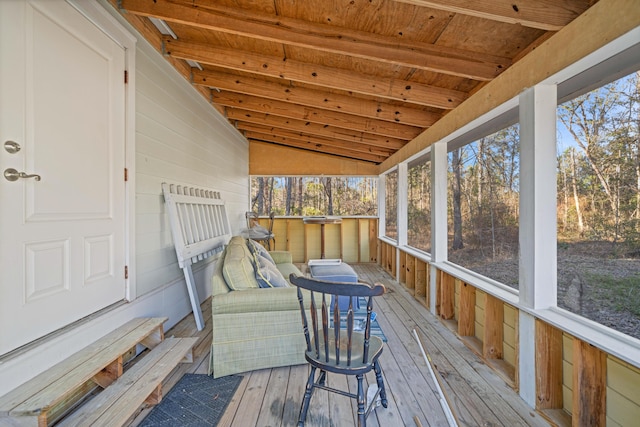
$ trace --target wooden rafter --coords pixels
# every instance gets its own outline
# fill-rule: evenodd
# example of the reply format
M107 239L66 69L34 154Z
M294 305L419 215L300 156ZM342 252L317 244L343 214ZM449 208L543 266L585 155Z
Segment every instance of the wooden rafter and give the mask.
M227 107L236 108L257 112L266 112L271 115L307 121L314 123L362 132L376 134L406 140L411 140L421 133L422 128L348 114L341 112L337 112L304 106L292 107L291 103L274 100L255 96L226 91L212 91L211 98L213 103Z
M383 79L354 74L350 71L301 62L279 57L264 55L201 43L192 43L165 37L165 54L177 58L196 61L200 63L209 65L315 85L371 96L444 109L453 109L468 97L464 92L397 79Z
M355 30L281 17L276 17L244 10L240 11L207 4L207 7L195 7L162 0L152 2L143 0L121 0L121 6L130 13L157 18L186 25L290 45L361 58L483 81L492 80L511 64L509 59L460 49L448 48L427 44L402 41L398 39Z
M521 1L503 0L393 0L398 2L442 10L513 24L518 24L529 27L550 31L558 31L587 9L588 4L580 1L565 0L561 1L547 0L527 0Z
M303 133L270 128L263 126L243 123L238 125L239 129L243 130L250 137L256 139L256 134L262 134L262 139L276 137L282 140L287 140L302 141L309 144L322 145L329 147L339 148L353 152L353 156L359 156L372 155L387 158L394 150L379 147L367 146L360 144L356 144L330 138L325 138Z
M361 144L365 146L369 145L374 146L383 147L394 151L404 146L408 141L373 134L353 131L305 121L285 118L262 113L252 112L246 110L234 109L227 109L227 118L239 122L251 123L266 126L321 136L344 141Z
M599 0L377 0L373 2L342 0L307 0L298 2L287 0L107 0L217 110L249 139L334 155L369 163L385 162L435 124L468 108L469 99L513 64L524 59ZM159 23L148 18L164 20L172 30L173 36Z
M192 82L197 85L258 96L292 103L368 117L373 117L382 120L416 126L425 127L430 126L440 118L440 114L401 105L389 105L375 100L346 95L332 93L304 87L298 87L287 84L208 70L201 71L194 68L192 72Z

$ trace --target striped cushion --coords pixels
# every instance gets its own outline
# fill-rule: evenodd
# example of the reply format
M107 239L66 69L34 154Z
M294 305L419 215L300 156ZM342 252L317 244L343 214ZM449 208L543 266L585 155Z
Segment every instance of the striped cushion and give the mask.
M255 277L255 273L252 254L248 250L244 239L240 239L232 238L227 247L223 267L223 275L229 288L233 290L240 290L260 287Z

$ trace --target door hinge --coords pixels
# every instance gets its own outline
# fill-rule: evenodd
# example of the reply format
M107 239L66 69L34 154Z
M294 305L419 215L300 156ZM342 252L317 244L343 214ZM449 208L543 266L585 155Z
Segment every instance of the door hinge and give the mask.
M128 180L128 169L126 168L124 168L124 181L127 182Z
M128 84L128 70L124 70L124 83L127 84Z
M129 266L125 266L124 269L124 275L125 277L123 278L127 279L129 278L128 267Z

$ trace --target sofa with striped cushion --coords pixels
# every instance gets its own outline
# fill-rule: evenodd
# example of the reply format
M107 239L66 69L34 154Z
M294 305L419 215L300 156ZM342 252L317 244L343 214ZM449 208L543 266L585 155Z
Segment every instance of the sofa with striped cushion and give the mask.
M255 242L236 235L230 241L216 266L212 281L213 288L211 302L213 331L209 371L216 378L232 374L260 369L300 364L305 363L304 354L306 346L301 323L300 309L297 297L297 288L289 285L288 278L291 273L302 274L292 260L291 253L284 251L272 251L265 255L266 250L255 247ZM267 260L262 258L270 258L277 269L277 274Z

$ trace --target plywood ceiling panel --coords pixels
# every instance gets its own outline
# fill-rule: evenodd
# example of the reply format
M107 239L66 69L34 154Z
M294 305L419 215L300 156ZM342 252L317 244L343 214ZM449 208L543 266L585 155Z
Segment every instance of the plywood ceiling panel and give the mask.
M527 2L448 0L109 0L167 59L187 79L248 139L378 164L450 112L471 95L589 8L593 0L531 0ZM149 21L150 17L164 20L178 38L163 35Z

